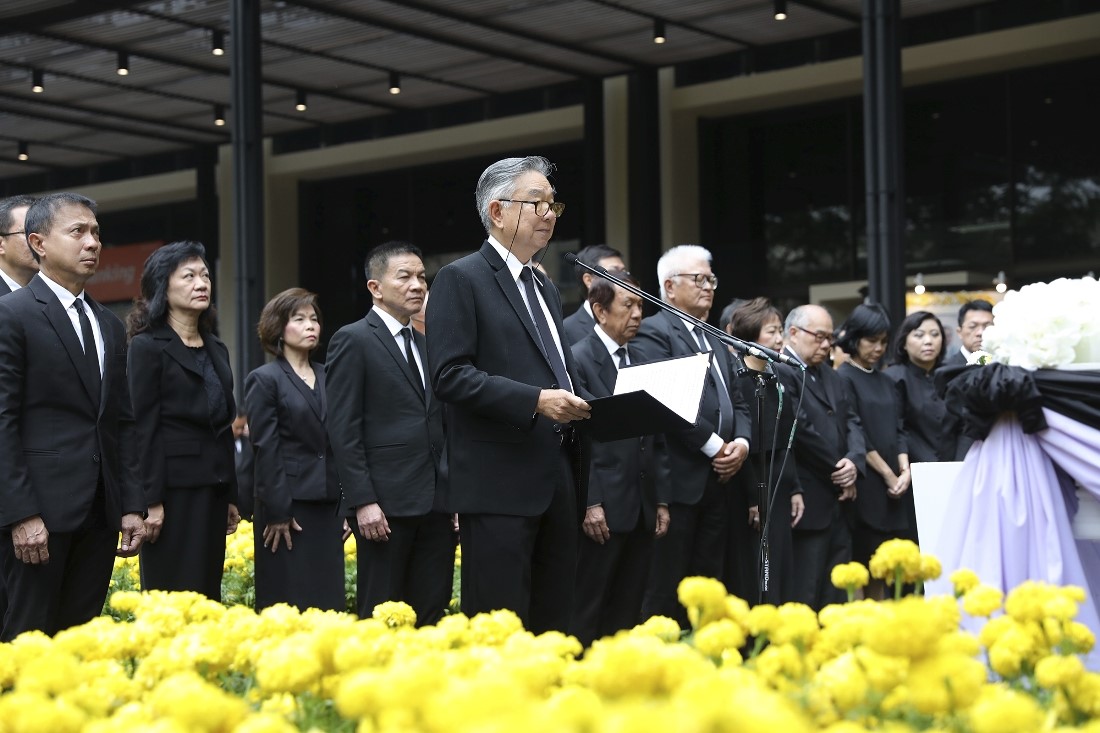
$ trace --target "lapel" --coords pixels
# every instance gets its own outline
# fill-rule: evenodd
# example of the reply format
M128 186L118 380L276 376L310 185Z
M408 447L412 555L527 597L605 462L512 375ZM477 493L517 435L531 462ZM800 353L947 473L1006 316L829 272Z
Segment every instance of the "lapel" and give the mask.
M149 329L155 339L164 343L164 351L182 367L202 379L202 373L194 356L183 343L174 330L166 324L162 324Z
M84 359L84 353L72 323L56 295L50 290L49 286L36 275L29 283L28 287L42 306L44 314L61 341L86 392L90 399L94 397L93 388L90 378L81 366ZM102 384L106 382L105 378L101 380Z
M549 366L549 361L546 354L542 351L540 338L530 314L519 292L519 285L499 255L487 241L483 243L480 253L495 272L495 278L501 290L527 331L535 348L541 353Z
M284 373L284 377L288 380L306 403L319 419L323 421L323 417L320 404L310 393L309 389L301 378L295 373L293 369L285 359L279 358L277 362ZM322 381L320 376L315 368L316 381L316 385L319 390L322 386Z
M683 346L687 347L687 353L699 353L699 347L698 343L683 321L677 316L666 311L661 312L669 322L674 333L678 334L681 340Z
M327 421L327 405L326 388L325 369L323 364L310 361L316 377L316 395L320 408L320 414L322 425Z
M372 307L371 311L366 315L366 320L374 335L395 362L399 370L404 375L416 395L423 401L425 392L418 388L414 374L403 351L398 348L396 339L390 332L381 318ZM426 352L422 352L422 359L426 358ZM417 345L419 349L421 345L418 340Z
M613 395L618 373L614 358L594 331L590 337L593 341L592 347L597 368L597 375L605 388L608 395Z
M98 323L103 343L103 367L100 390L100 414L106 404L108 387L112 377L111 371L114 363L112 356L118 346L116 342L114 329L109 327L107 321L108 313L107 309L97 302L91 299L85 291L85 302L94 313Z

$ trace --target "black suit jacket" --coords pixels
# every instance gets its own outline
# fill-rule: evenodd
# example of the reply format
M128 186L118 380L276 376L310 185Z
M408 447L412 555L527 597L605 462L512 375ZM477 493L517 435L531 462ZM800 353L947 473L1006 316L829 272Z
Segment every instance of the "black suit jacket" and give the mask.
M447 404L446 462L449 479L445 488L447 510L463 513L491 513L518 516L537 516L548 510L559 478L563 428L535 412L541 389L557 387L549 362L540 349L539 337L516 282L498 253L486 240L481 249L442 268L433 282L427 317L430 374L436 395ZM554 284L547 279L541 289L563 347L565 365L575 386L577 374L562 321L560 296ZM577 507L584 511L588 469L583 456L586 443L579 439L570 446L578 494Z
M667 461L663 461L662 480L667 475L672 484L670 489L658 489L663 495L666 491L672 502L694 505L701 499L713 469L711 461L701 450L712 435L718 432L720 406L716 383L709 374L706 379L697 423L694 427L666 435ZM635 338L630 347L640 363L699 353L698 342L679 317L664 310L644 319ZM751 442L752 424L751 413L739 390L734 388L733 362L727 347L709 334L707 338L715 361L720 369L734 409L734 425L724 427L722 438L727 441L740 437Z
M960 366L968 364L966 358L962 353L959 347L955 346L944 358L941 366Z
M4 279L0 277L0 298L13 292Z
M417 388L416 379L404 353L378 314L373 309L362 319L338 330L330 341L327 355L328 429L346 502L352 508L377 502L388 516L420 516L440 507L437 496L439 467L444 441L441 406L428 383L426 392ZM428 356L424 337L414 330L413 336L423 362Z
M799 479L804 492L805 512L795 531L825 529L831 523L840 490L830 479L836 463L846 457L853 461L862 476L865 472L865 441L861 424L841 377L826 363L818 368L816 381L807 373L805 377L805 396L802 387L802 371L785 364L776 364L776 370L785 390L785 398L793 405L801 404L793 447ZM792 351L785 349L786 353L794 355Z
M340 483L326 429L325 367L318 363L312 364L316 379L313 393L284 358L254 369L245 380L245 399L249 425L249 437L253 450L253 471L256 502L263 507L263 516L267 522L285 522L292 516L291 500L314 501L339 501Z
M576 344L592 334L595 325L595 321L585 308L583 301L576 311L564 320L564 327L569 344Z
M125 331L117 316L89 298L85 301L99 323L103 339L104 362L97 409L87 375L77 365L84 361L84 353L70 318L48 285L36 275L26 287L0 299L0 453L4 483L0 496L0 526L8 526L32 516L41 515L50 532L68 532L78 530L92 506L101 474L104 484L106 520L116 530L124 513L143 513L147 509L137 472L137 440L126 375L127 348Z
M593 441L591 445L590 469L587 506L602 504L609 530L619 533L631 532L638 526L639 512L644 515L646 526L655 526L656 507L658 502L653 461L653 436L605 442ZM613 357L594 331L572 347L579 384L596 398L613 395L617 372Z
M194 355L169 325L158 325L133 337L129 352L129 383L137 423L142 475L147 503L151 505L163 502L165 488L187 488L224 484L230 488L230 503L237 503L237 483L235 467L235 449L231 426L236 410L233 394L233 381L227 347L215 335L203 334L203 341L223 389L228 409L222 420L212 425L202 372Z

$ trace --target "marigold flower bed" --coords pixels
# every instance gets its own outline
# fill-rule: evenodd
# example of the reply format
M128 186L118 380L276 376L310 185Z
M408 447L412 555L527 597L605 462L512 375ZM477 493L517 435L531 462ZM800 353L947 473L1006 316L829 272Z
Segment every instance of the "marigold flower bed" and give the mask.
M657 732L932 730L979 733L1100 728L1100 675L1086 671L1079 655L1092 649L1093 634L1073 619L1083 591L1028 582L1004 598L963 570L953 576L959 598L913 596L882 602L859 600L815 612L798 604L750 607L709 578L687 578L679 589L695 630L683 639L676 622L657 616L632 630L594 643L584 654L577 640L557 632L533 636L508 612L446 616L437 626L415 629L412 609L398 602L379 605L371 618L277 606L258 615L245 605L226 606L192 593L115 591L108 602L113 612L51 638L31 632L0 648L0 733L87 731L325 731L466 733ZM912 545L893 544L872 561L870 575L901 584L930 579L940 568ZM981 616L997 614L976 637L960 630L961 607ZM868 572L845 565L833 577L839 586L855 589L867 582Z

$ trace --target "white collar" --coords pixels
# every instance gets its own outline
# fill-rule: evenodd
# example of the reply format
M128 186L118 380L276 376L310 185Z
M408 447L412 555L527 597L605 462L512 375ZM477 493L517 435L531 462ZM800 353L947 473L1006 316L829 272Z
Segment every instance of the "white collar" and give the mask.
M75 300L80 298L87 303L83 289L78 295L74 295L65 288L51 279L41 271L37 274L57 297L60 301L62 306L67 310L72 307Z
M376 305L373 309L387 328L393 337L398 337L400 333L406 326L401 324L397 319L380 307ZM407 325L411 327L411 322Z
M13 292L21 288L22 286L7 275L7 273L0 269L0 276L7 285L12 292Z
M523 269L529 263L522 263L518 261L517 257L506 248L491 235L488 235L487 240L504 262L513 278L513 280L518 280ZM534 272L535 277L540 277L540 273Z
M595 332L605 347L613 357L615 353L621 346L610 337L602 328L598 323L594 328Z

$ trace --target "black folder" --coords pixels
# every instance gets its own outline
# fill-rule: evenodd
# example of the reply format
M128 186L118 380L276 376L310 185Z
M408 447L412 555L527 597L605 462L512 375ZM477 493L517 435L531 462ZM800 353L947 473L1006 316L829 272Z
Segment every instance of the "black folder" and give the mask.
M688 422L645 391L637 391L607 397L587 400L591 410L590 417L575 424L597 441L605 442L666 432L671 432L693 427L693 423Z

